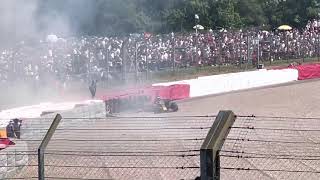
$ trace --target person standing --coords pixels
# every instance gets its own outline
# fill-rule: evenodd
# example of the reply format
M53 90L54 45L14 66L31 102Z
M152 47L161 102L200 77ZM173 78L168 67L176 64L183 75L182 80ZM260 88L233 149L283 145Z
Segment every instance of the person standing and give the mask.
M90 85L89 88L92 98L92 99L95 98L96 92L96 88L97 84L96 86L97 82L94 80L92 80Z

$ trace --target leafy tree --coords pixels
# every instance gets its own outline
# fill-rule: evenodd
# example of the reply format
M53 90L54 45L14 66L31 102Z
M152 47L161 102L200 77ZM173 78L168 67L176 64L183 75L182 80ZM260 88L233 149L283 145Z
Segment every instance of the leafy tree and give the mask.
M251 26L262 26L275 28L280 25L285 24L300 28L304 27L308 21L315 18L319 18L320 8L320 0L95 0L91 1L83 0L44 0L39 2L38 9L36 15L39 29L51 29L48 25L48 19L53 19L58 16L61 19L65 19L70 26L71 30L79 34L98 35L119 35L131 33L148 31L160 33L164 33L174 31L193 31L192 27L196 24L195 14L199 15L200 19L199 23L207 29L211 28L215 29L220 27L227 28L237 28Z
M226 28L237 28L241 27L243 23L241 19L240 15L236 10L236 1L232 0L226 0L224 1L218 1L216 5L217 11L217 20L218 18L217 24L218 26Z
M238 11L242 21L245 25L254 26L261 26L267 23L267 19L264 12L262 4L260 0L239 0L236 5Z

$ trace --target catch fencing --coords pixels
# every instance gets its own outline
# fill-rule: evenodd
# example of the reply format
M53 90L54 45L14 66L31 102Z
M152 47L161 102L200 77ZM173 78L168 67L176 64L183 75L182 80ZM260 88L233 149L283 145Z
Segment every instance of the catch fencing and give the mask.
M52 122L53 117L48 118L24 118L22 126L20 132L21 136L20 139L12 139L16 144L0 151L0 179L38 179L38 154L37 150L46 134L47 130Z
M222 111L216 116L184 116L152 117L96 117L92 118L78 117L62 117L57 128L49 128L53 118L28 119L22 129L22 139L14 141L18 144L0 152L1 179L247 179L319 179L320 175L320 131L319 126L320 118L274 117L254 116L243 116L235 115L230 111ZM37 150L47 139L48 144ZM49 130L55 129L55 132Z
M33 131L41 132L41 136L30 139L22 139L19 141L28 141L33 149L32 154L28 154L28 164L14 174L7 174L7 179L105 179L194 179L200 176L200 147L216 116L181 116L179 117L111 117L105 118L100 117L90 118L68 117L62 118L54 132L49 130L49 126L36 126L32 127ZM49 138L47 146L42 146L38 152L42 152L43 158L37 159L42 155L37 153L37 149L44 138L43 142L47 140L48 134L45 139L43 131L53 136Z
M227 137L223 147L220 152L220 157L221 179L320 179L320 157L319 148L320 143L319 139L320 131L319 126L320 118L275 117L249 116L238 116L236 122L231 128L230 134Z

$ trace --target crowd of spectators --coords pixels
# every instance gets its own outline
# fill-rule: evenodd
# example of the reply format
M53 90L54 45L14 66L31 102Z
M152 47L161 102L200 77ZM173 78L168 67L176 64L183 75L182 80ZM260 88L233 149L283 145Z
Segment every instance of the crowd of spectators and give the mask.
M22 42L9 48L0 49L0 82L20 80L34 80L39 81L50 78L64 82L73 79L87 80L92 77L100 79L118 79L122 77L123 73L134 73L160 71L176 68L183 68L197 66L210 66L247 63L256 64L258 59L261 61L274 61L282 59L306 58L319 56L320 35L319 37L320 21L315 20L309 22L303 30L293 29L290 31L267 31L254 29L240 30L229 30L223 29L215 31L205 31L197 33L175 33L158 35L148 34L135 34L125 37L98 37L94 36L82 37L61 38L51 35L46 39L40 41Z

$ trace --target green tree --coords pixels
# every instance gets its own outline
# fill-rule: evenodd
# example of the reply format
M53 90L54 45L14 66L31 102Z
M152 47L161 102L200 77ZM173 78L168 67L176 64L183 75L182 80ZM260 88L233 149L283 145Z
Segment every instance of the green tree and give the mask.
M310 20L319 17L320 9L320 0L160 0L97 0L93 1L81 0L44 0L39 2L38 10L36 14L39 22L39 27L44 29L47 24L47 20L61 15L60 19L67 19L71 27L81 34L96 35L119 35L131 33L148 31L160 33L165 33L173 31L193 31L193 27L196 23L195 14L199 15L200 19L199 23L207 29L211 28L215 29L219 27L228 28L237 28L251 26L264 26L275 28L282 24L286 24L301 28Z
M300 28L306 27L305 26L309 20L320 17L319 16L320 11L319 6L319 0L289 0L283 1L273 0L269 0L264 2L263 7L264 7L266 16L268 20L268 24L275 28L276 27L283 24L288 24L295 27Z
M214 6L216 9L217 10L213 10L217 12L216 16L217 20L215 24L220 27L229 28L238 28L243 26L243 23L241 19L240 15L236 10L236 6L237 4L235 0L226 0L224 1L217 1Z
M236 5L237 9L237 11L239 14L243 23L248 26L261 26L265 24L267 24L267 18L265 15L261 1L262 0L239 0Z

